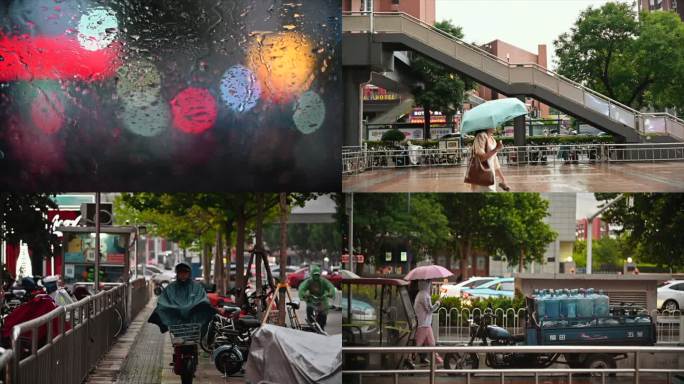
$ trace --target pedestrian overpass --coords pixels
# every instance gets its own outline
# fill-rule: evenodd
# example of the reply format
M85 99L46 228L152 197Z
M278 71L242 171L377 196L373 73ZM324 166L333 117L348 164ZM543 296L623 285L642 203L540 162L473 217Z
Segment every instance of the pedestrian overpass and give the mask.
M617 142L633 143L646 142L667 142L684 141L684 121L666 113L642 113L536 64L510 64L504 60L435 28L409 15L401 13L384 13L352 12L343 14L343 28L342 53L345 100L345 146L359 145L361 141L361 125L362 105L360 85L370 82L380 74L384 78L405 79L406 56L399 52L412 51L420 53L503 94L513 97L529 96L550 105L615 136ZM524 124L516 123L516 145L524 145Z

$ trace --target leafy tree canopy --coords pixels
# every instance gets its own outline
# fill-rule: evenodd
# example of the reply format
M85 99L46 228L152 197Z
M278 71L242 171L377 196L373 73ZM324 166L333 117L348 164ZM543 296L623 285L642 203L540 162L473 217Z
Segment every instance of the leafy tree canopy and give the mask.
M640 15L638 22L637 17L630 4L609 2L599 8L589 8L582 12L570 32L562 34L554 43L559 73L568 77L635 109L641 109L649 106L659 110L673 107L684 108L684 36L684 24L674 12L651 12Z
M684 233L684 194L674 193L629 193L625 198L614 204L602 214L603 219L610 223L616 224L622 227L620 231L624 234L629 246L634 249L637 261L653 263L661 267L668 267L673 270L684 266L684 247L682 247L682 233ZM616 194L597 194L596 198L600 201L608 201L616 198Z
M57 209L57 205L51 198L49 194L39 193L0 193L0 239L12 243L18 243L22 241L27 244L34 254L43 257L52 253L53 249L59 246L58 238L52 233L52 226L48 219L48 210Z

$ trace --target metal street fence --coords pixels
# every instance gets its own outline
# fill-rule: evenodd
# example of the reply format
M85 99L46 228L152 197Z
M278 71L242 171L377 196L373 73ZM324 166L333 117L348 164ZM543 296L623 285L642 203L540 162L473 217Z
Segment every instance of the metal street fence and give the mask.
M474 376L499 376L501 384L505 382L506 378L517 377L528 377L530 382L539 383L540 377L563 376L568 377L568 382L572 383L573 377L582 374L600 375L602 384L606 382L607 376L616 375L620 382L625 382L626 378L631 376L633 383L638 384L644 375L666 377L669 384L672 375L676 373L684 373L684 369L641 368L642 357L647 354L675 354L679 357L684 354L684 348L680 347L590 346L463 346L443 347L342 347L343 355L376 354L402 354L406 355L421 353L428 354L430 362L428 369L356 369L343 371L344 380L358 384L363 383L363 377L371 376L375 377L382 376L393 378L394 383L399 383L400 376L413 375L413 382L417 381L416 376L427 376L430 384L435 383L438 375L460 376L462 381L470 383ZM551 354L626 354L632 363L630 368L557 368L535 369L437 369L435 354L439 354L443 356L448 353L468 354L475 353L508 353L521 354L528 353ZM450 377L450 382L456 382L460 380L456 377ZM514 382L523 382L519 379Z
M144 278L142 277L132 281L129 285L129 298L130 296L127 319L129 323L134 319L147 304L151 296L152 285Z
M470 337L469 323L476 317L481 317L483 313L489 313L494 315L493 320L497 325L506 329L512 334L524 334L526 312L524 308L516 310L512 308L505 309L499 308L482 310L478 307L471 310L467 308L452 308L448 310L441 307L437 312L438 330L435 334L436 341L440 344L465 343L469 341ZM670 311L652 310L649 315L656 321L657 343L661 345L669 345L684 344L684 318L680 310Z
M105 290L65 307L60 307L42 316L15 326L12 331L11 342L15 356L12 366L12 384L39 383L70 384L82 382L90 370L95 367L98 361L112 346L116 334L121 328L121 315L127 307L128 284L118 284L109 290Z
M5 384L11 382L11 377L14 358L14 354L12 350L8 349L0 348L0 384Z
M556 166L574 164L589 164L619 162L639 162L680 161L684 160L684 143L656 143L652 144L567 144L516 146L505 146L497 155L500 164L505 166L526 165ZM367 150L357 147L342 151L343 174L357 174L368 170L396 168L449 166L466 166L470 155L470 148L450 149L423 148L419 149L375 149Z

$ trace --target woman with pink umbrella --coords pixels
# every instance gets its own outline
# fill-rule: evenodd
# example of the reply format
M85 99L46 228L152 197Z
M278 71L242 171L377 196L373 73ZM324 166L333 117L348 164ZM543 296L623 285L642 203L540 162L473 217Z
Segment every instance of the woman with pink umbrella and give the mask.
M432 346L436 345L435 338L432 329L432 314L440 307L440 300L433 304L431 300L431 280L445 278L453 275L450 271L443 267L435 265L428 265L415 268L408 273L405 278L407 280L418 280L419 291L414 302L414 308L417 318L417 327L415 336L416 346ZM439 364L443 363L442 358L437 354L434 355Z

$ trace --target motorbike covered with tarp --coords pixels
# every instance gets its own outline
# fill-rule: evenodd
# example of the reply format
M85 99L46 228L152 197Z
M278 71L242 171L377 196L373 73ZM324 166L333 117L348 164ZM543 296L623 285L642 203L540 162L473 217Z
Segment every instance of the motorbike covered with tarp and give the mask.
M206 295L204 288L199 284L189 281L182 283L178 281L168 286L158 297L157 305L148 322L158 325L162 334L168 331L169 326L192 323L197 323L202 324L203 328L210 322L216 311L212 306Z
M269 324L265 324L253 335L248 359L246 365L246 376L249 382L257 383L270 382L282 384L297 383L309 383L336 384L341 382L342 357L341 346L342 340L340 335L327 336Z

